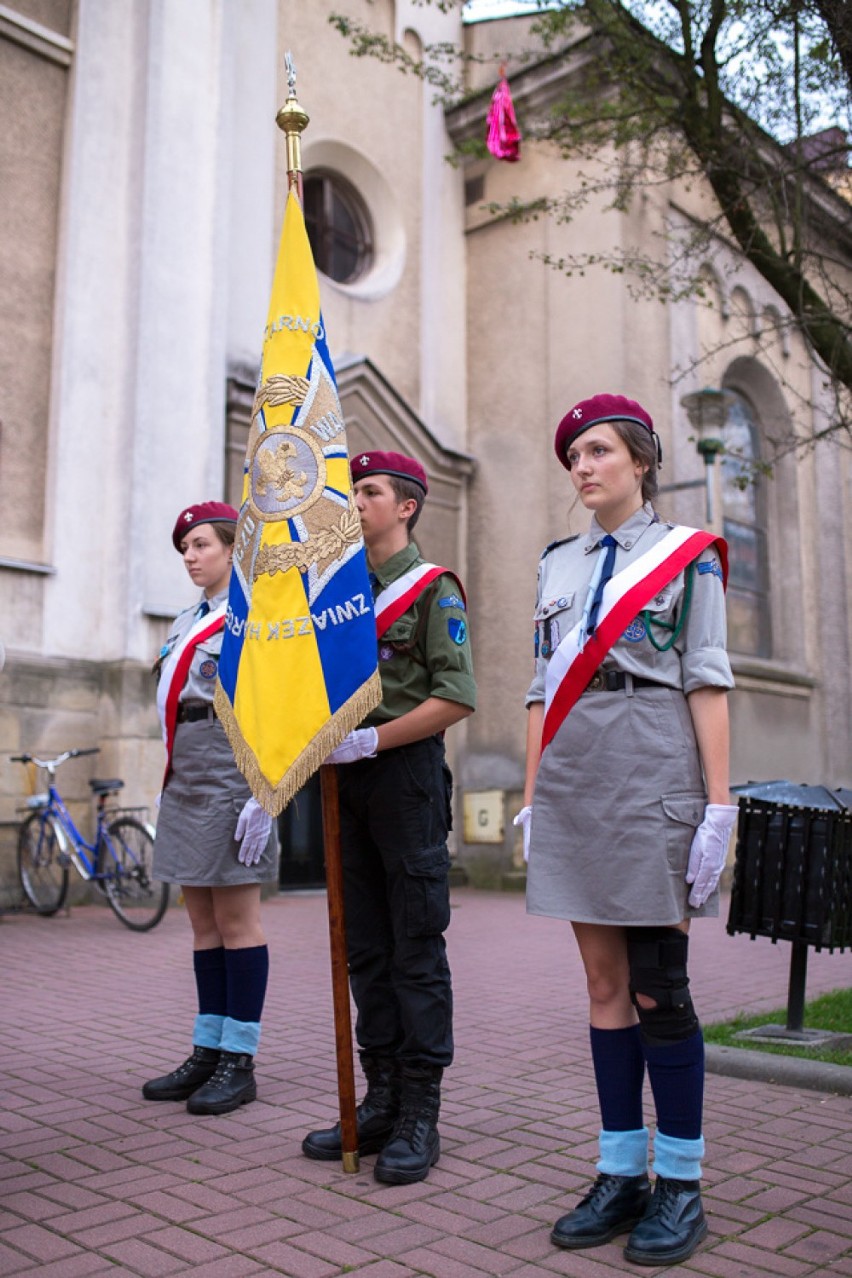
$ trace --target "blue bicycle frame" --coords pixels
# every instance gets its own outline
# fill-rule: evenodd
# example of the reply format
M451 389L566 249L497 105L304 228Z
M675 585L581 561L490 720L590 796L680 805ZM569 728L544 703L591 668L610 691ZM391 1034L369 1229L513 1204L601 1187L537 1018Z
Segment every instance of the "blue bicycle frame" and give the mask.
M97 871L97 851L102 835L106 841L114 860L115 854L105 826L102 807L98 807L96 832L93 843L89 844L78 829L55 785L51 782L48 788L47 803L32 806L40 814L42 837L47 820L53 818L61 856L71 861L84 880L102 880L109 875Z

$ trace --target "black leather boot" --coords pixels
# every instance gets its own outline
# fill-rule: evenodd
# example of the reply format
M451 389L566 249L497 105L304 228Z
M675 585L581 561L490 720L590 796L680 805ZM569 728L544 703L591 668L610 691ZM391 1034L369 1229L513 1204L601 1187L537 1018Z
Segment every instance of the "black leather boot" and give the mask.
M368 1085L366 1094L356 1110L358 1153L363 1155L379 1152L390 1138L399 1110L399 1088L397 1064L393 1057L365 1055L361 1056L361 1064ZM340 1122L332 1127L311 1132L302 1141L302 1151L307 1157L318 1160L339 1160L342 1156L342 1143Z
M170 1073L145 1083L142 1089L143 1097L149 1100L185 1100L212 1077L219 1062L220 1050L195 1045L191 1055L183 1063Z
M431 1166L437 1163L440 1153L440 1141L437 1125L440 1106L440 1086L443 1070L438 1066L403 1065L401 1073L400 1111L390 1139L379 1155L373 1172L377 1181L390 1184L409 1184L425 1179Z
M576 1208L558 1220L551 1234L551 1241L562 1248L589 1248L605 1244L617 1235L631 1230L642 1218L651 1200L650 1183L646 1174L630 1177L600 1173L591 1189Z
M252 1055L222 1051L217 1068L208 1081L190 1096L187 1102L187 1110L194 1115L217 1115L234 1111L242 1105L255 1100L257 1094Z
M650 1265L665 1265L679 1262L688 1258L707 1234L708 1228L701 1202L699 1180L680 1180L657 1177L652 1198L645 1215L632 1231L624 1250L624 1257L632 1263Z

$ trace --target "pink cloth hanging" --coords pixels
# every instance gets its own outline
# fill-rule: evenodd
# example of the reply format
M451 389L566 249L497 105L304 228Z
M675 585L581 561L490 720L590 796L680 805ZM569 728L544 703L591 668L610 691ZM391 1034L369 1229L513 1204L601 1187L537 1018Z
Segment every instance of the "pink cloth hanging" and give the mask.
M507 80L501 69L501 78L493 94L487 118L488 131L487 136L487 148L496 158L513 162L519 159L521 135L517 125L512 99Z

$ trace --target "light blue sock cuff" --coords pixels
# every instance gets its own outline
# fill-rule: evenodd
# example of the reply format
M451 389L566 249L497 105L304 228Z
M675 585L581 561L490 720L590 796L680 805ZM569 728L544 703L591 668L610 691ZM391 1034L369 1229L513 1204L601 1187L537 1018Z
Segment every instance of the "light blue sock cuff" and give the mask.
M220 1047L223 1027L225 1018L220 1015L198 1013L195 1019L192 1041L194 1045L215 1049Z
M224 1051L255 1056L259 1044L261 1029L260 1022L245 1022L226 1017L223 1024L220 1047Z
M656 1175L667 1179L690 1180L698 1180L701 1176L701 1163L705 1150L703 1135L696 1139L684 1139L669 1136L657 1130L654 1141L654 1170Z
M638 1130L624 1131L614 1131L601 1130L599 1134L600 1158L596 1166L598 1172L611 1175L628 1176L636 1176L646 1174L648 1169L649 1130L644 1127Z

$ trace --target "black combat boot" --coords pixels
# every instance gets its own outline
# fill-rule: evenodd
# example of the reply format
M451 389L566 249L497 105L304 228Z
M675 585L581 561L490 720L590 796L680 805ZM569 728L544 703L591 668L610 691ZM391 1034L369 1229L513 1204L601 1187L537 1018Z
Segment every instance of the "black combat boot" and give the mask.
M183 1063L170 1073L145 1083L142 1089L143 1097L149 1100L185 1100L212 1077L219 1062L220 1050L196 1045L191 1055Z
M361 1065L368 1084L367 1092L356 1110L358 1153L364 1155L377 1152L383 1148L392 1133L399 1109L399 1089L397 1065L394 1058L364 1054L361 1058ZM311 1132L302 1141L302 1151L307 1157L318 1160L338 1160L342 1158L342 1143L340 1122L332 1127Z
M194 1115L219 1114L228 1113L256 1099L257 1092L254 1071L253 1057L249 1054L221 1051L218 1067L208 1081L188 1098L187 1110Z
M437 1163L440 1153L440 1141L437 1125L440 1106L440 1085L443 1071L440 1066L422 1065L402 1065L400 1111L390 1139L381 1151L373 1173L378 1181L390 1184L409 1184L425 1179L431 1166Z
M644 1216L631 1233L624 1250L625 1259L637 1264L660 1266L679 1262L688 1258L707 1234L708 1228L701 1202L699 1181L671 1179L657 1176L652 1199Z
M642 1218L651 1199L650 1183L646 1174L627 1176L600 1173L591 1189L575 1208L557 1221L551 1234L551 1241L558 1246L569 1249L590 1248L604 1244L619 1234L630 1231Z

